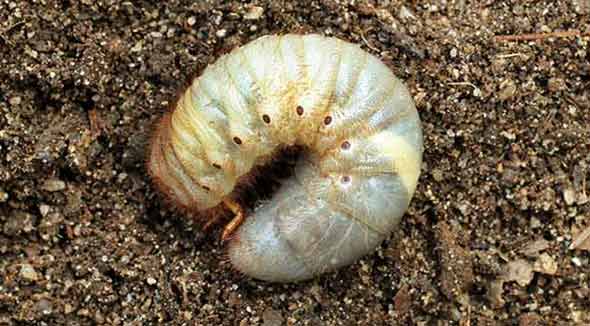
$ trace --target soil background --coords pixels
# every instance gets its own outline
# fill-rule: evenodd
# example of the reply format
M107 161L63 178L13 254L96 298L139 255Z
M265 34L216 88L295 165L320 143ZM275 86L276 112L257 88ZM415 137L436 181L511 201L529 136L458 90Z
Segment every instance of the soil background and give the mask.
M590 179L590 60L588 34L523 41L499 41L494 35L590 30L588 0L540 1L265 1L246 3L230 1L14 1L0 0L0 325L181 325L576 325L590 324ZM222 54L265 34L316 32L354 42L383 60L410 87L423 123L425 139L424 163L417 192L399 229L375 251L350 267L298 284L278 285L252 280L235 273L225 259L218 229L209 233L165 205L150 183L144 164L146 148L154 124L189 78Z

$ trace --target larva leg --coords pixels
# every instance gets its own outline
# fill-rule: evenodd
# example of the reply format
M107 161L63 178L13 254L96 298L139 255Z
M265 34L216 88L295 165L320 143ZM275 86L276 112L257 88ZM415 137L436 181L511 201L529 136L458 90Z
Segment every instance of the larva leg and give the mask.
M241 225L245 218L244 210L240 204L231 199L224 199L223 202L227 207L231 211L234 213L234 217L232 219L225 227L221 237L222 241L228 240L235 230Z

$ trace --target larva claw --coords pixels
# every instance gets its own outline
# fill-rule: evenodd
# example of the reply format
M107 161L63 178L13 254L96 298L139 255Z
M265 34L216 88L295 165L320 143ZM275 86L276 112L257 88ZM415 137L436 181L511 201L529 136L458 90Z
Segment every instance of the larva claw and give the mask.
M231 236L236 229L241 225L245 218L244 210L241 205L233 200L229 199L224 199L223 202L226 206L235 215L232 219L224 228L221 238L222 241L227 241Z

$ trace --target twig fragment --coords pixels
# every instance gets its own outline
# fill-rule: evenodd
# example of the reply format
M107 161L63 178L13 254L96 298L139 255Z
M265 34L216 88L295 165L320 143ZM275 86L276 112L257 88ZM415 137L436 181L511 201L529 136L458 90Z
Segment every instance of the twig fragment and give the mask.
M500 54L496 55L496 57L502 59L514 57L520 56L521 57L526 57L526 55L522 53L510 53L508 54Z
M497 42L523 41L540 40L551 38L561 38L577 36L590 36L590 32L585 32L583 33L577 30L572 30L570 31L564 31L544 33L516 34L518 35L498 35L494 36L494 40Z

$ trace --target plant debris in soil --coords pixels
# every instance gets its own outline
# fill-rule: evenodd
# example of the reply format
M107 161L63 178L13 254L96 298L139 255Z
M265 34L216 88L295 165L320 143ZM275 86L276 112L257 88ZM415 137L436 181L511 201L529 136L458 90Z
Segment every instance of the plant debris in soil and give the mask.
M559 1L257 1L251 2L223 1L22 1L0 0L0 325L171 324L210 325L407 325L590 324L590 211L588 169L590 162L590 3L585 0ZM424 164L417 192L399 229L378 249L354 265L307 282L283 285L255 281L236 274L227 262L216 232L205 234L182 215L166 208L152 186L143 164L152 127L187 80L221 54L266 34L290 32L324 34L353 42L382 59L410 87L423 123L425 142Z

